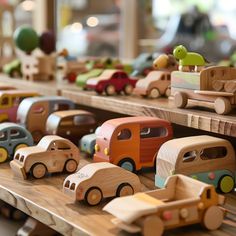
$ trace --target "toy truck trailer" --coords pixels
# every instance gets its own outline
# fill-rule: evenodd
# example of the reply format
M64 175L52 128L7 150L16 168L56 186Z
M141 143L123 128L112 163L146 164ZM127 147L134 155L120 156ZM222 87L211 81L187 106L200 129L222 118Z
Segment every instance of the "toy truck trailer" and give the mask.
M188 100L195 101L199 105L205 107L214 109L218 114L228 114L231 110L236 104L236 93L233 89L230 93L228 89L223 89L227 86L223 86L224 83L231 86L235 86L233 82L236 78L236 68L220 66L213 66L202 70L200 73L188 72L175 71L171 73L171 95L174 99L175 106L179 108L183 108L187 106Z
M207 229L212 230L219 228L221 225L224 217L224 213L218 205L222 205L224 202L224 197L216 193L214 187L183 175L175 175L168 178L165 185L165 188L142 193L138 193L134 195L115 199L106 205L103 209L117 217L111 221L122 229L131 233L141 232L146 236L161 236L164 230L198 223L202 223Z

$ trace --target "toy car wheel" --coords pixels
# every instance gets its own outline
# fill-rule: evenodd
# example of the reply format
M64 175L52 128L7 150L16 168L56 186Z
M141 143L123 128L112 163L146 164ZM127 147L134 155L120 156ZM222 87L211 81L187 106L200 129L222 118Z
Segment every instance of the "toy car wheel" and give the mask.
M28 147L28 145L23 143L21 144L19 144L15 146L14 152L15 152L21 148Z
M16 69L12 70L10 73L10 77L15 78L17 78L21 76L21 73Z
M179 108L183 108L186 107L188 101L187 94L180 92L176 92L174 95L174 100L175 106Z
M148 96L150 98L154 98L152 99L157 98L161 96L160 92L157 88L153 88L149 91Z
M41 163L37 163L33 165L31 169L32 174L34 178L38 179L42 178L46 175L47 169L45 165Z
M214 107L217 114L226 114L230 113L230 112L232 109L232 107L230 103L229 99L222 97L220 97L216 99L214 103Z
M87 191L85 195L85 200L89 205L93 206L97 205L102 201L103 197L102 191L97 187L93 187L88 190Z
M168 87L165 92L165 96L168 97L171 95L171 89L172 88Z
M77 162L75 160L71 159L69 160L65 163L65 171L69 173L72 173L76 171L78 166Z
M105 93L110 96L110 95L114 95L116 93L115 86L111 85L108 85L105 89Z
M127 84L126 86L125 84L124 90L123 90L125 95L129 95L132 94L133 90L133 86L131 84Z
M223 193L227 193L231 192L234 188L235 182L234 184L234 179L229 175L225 175L221 177L218 183L218 189Z
M2 163L6 161L8 157L8 152L5 148L1 147L0 148L0 163Z
M209 230L214 230L218 229L221 225L223 221L224 217L224 213L219 207L215 206L210 206L206 211L203 218L203 223L204 227L208 229Z
M130 184L126 183L122 183L118 188L116 194L117 197L132 195L134 194L134 192L133 188Z
M161 219L157 216L156 216L152 215L154 216L149 216L145 218L144 218L143 222L142 233L144 236L161 236L163 233L164 229L164 225Z
M126 158L122 160L118 163L118 167L119 166L131 172L135 172L136 170L135 164L133 160L129 158Z

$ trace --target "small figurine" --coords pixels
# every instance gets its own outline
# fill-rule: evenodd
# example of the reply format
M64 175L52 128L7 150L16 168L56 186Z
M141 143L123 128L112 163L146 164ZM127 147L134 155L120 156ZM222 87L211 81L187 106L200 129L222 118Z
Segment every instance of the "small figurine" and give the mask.
M167 71L166 70L170 72L176 70L178 68L178 64L174 56L170 54L166 55L168 54L162 54L156 58L153 63L153 65L154 69L159 70L163 70Z
M178 45L173 51L173 54L175 58L179 60L179 70L182 71L187 71L185 72L192 71L199 72L205 65L207 61L205 60L203 56L197 53L193 52L188 52L186 48L182 45Z
M236 162L234 149L230 142L224 139L214 137L205 135L196 136L180 138L167 141L161 147L156 158L156 168L155 185L160 188L163 187L167 177L174 173L177 174L183 174L215 186L219 190L224 193L230 193L235 187L235 182Z
M82 168L77 172L67 177L64 182L63 187L64 192L72 197L75 201L79 201L84 200L91 206L97 205L101 202L103 198L124 196L131 195L137 192L141 191L141 184L138 176L124 169L107 162L102 162L100 163L94 163L88 164Z
M33 145L33 139L31 133L23 127L17 124L8 122L3 122L5 123L0 123L0 136L1 134L0 141L0 163L4 162L8 159L12 157L17 150L24 147L31 146Z
M139 170L143 167L151 167L155 166L155 160L156 154L163 143L167 141L173 137L173 130L170 122L154 117L126 117L122 118L112 119L104 122L97 133L94 158L94 162L107 161L133 172Z
M123 91L125 95L129 95L132 94L134 88L137 81L137 79L131 78L124 72L120 70L110 69L108 69L103 71L103 72L99 77L91 78L87 81L86 88L89 89L95 90L98 94L102 94L105 90L106 95L113 95L117 93L119 93Z
M46 135L46 123L48 116L52 113L56 111L72 109L75 107L75 104L70 100L66 98L59 96L45 96L43 97L38 97L27 99L21 102L17 112L17 117L18 123L22 125L28 129L32 134L34 141L37 142L42 138L45 133Z
M83 135L88 134L94 132L95 128L96 128L97 124L94 114L90 112L82 110L66 110L64 111L58 111L53 113L47 118L46 125L46 133L48 134L52 134L60 136L68 139L77 145L79 140Z
M10 163L13 173L18 177L23 179L27 179L27 174L31 173L35 179L43 178L47 173L58 173L65 171L69 173L72 173L76 171L79 164L80 156L79 150L73 143L68 140L58 136L54 135L49 135L43 137L37 145L37 146L21 148L15 153L14 158Z
M142 79L141 79L137 82L133 92L134 94L139 95L146 96L150 98L157 98L161 96L169 96L171 92L170 89L170 77L171 79L170 72L168 71L150 71L146 78Z
M141 232L145 236L161 236L166 229L171 229L194 224L201 223L207 230L215 230L219 228L223 222L224 218L224 210L220 208L224 203L224 197L216 193L214 188L212 185L206 184L182 175L175 175L168 178L165 183L164 189L159 189L142 193L138 193L133 195L114 199L103 208L103 209L117 218L111 220L118 227L131 233L136 233Z

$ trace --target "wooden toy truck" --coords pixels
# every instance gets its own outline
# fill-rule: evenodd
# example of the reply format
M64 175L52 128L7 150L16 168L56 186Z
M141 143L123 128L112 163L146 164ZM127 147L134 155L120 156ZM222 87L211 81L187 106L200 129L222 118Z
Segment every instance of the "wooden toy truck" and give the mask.
M236 68L219 66L214 66L203 69L200 73L189 72L175 71L171 73L171 94L174 98L175 107L182 108L186 107L188 100L195 101L199 105L214 109L218 114L228 114L231 110L236 104Z
M141 232L145 236L160 236L165 230L198 223L202 223L208 230L214 230L220 227L223 221L224 211L218 206L224 204L224 197L216 193L214 187L212 186L182 175L175 175L168 178L165 184L165 188L157 190L150 191L143 193L138 193L134 195L115 199L106 205L103 209L116 217L112 222L122 229L131 233Z

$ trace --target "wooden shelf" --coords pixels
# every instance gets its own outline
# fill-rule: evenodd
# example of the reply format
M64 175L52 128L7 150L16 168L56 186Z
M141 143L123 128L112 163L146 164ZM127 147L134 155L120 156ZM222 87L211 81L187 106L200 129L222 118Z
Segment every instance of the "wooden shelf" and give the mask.
M76 103L83 105L100 109L119 113L134 116L156 116L160 118L166 119L173 123L184 126L198 129L210 132L236 137L236 112L229 115L217 115L214 111L206 110L192 109L193 105L190 104L187 109L179 109L174 107L173 101L169 100L165 98L153 99L146 99L135 96L115 96L111 97L98 95L93 92L91 92L69 89L64 88L61 92L62 95L72 100Z
M13 176L8 163L1 164L0 175L0 199L23 211L27 214L33 217L64 235L117 235L127 235L126 233L117 229L110 221L112 216L101 210L103 206L108 202L106 200L100 207L90 207L82 203L74 203L72 199L62 193L62 183L66 176L67 175L56 175L40 180L31 179L29 180L20 180L14 177ZM202 229L200 225L196 225L169 231L166 235L172 235L187 236L191 234L209 236L215 234L213 233ZM139 176L143 185L142 190L154 189L154 173L148 172ZM217 236L234 236L236 232L235 228L225 225L223 225L217 232ZM236 210L236 194L228 194L227 197L226 207L232 210ZM90 160L82 158L80 166L82 166L89 162Z

